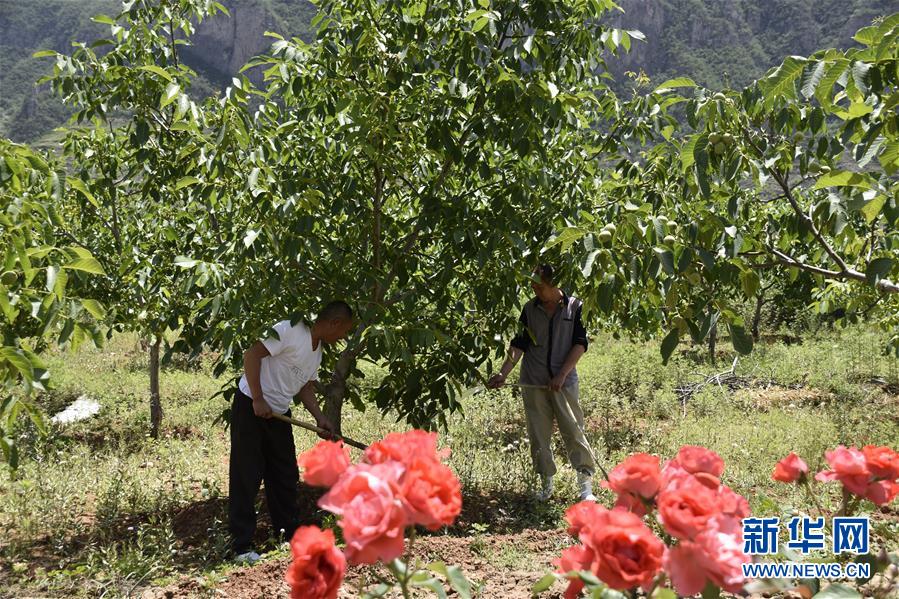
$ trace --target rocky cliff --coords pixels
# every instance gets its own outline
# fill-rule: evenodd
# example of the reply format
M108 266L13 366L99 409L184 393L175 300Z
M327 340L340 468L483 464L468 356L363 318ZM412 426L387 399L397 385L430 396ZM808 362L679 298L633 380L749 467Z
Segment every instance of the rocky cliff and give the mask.
M656 81L685 74L708 86L744 85L790 54L806 55L822 47L850 45L852 34L874 18L896 10L895 0L618 0L625 12L613 14L609 22L619 27L642 30L648 41L634 44L631 54L608 62L619 81L626 82L625 71L643 71ZM0 0L0 134L28 142L39 138L64 121L65 111L46 89L36 88L33 83L49 69L48 61L31 58L32 53L45 47L67 52L71 40L89 40L105 34L105 28L90 21L90 17L99 13L114 14L119 4L114 0L31 0L27 2ZM197 89L209 91L226 84L251 57L267 49L272 40L263 36L266 31L308 38L308 24L316 10L308 0L226 0L232 18L222 16L206 21L199 27L193 46L184 49L185 60L202 75Z

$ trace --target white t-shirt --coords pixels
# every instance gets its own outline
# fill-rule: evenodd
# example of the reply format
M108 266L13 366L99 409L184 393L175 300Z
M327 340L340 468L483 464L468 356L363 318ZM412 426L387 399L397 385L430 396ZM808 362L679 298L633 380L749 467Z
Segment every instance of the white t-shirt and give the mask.
M318 380L317 374L322 358L322 344L320 340L317 349L313 350L310 329L301 322L292 326L289 319L276 324L273 328L278 334L277 338L273 336L262 341L271 355L261 359L260 382L264 398L274 412L280 414L286 413L292 404L294 397L307 382ZM247 396L252 397L245 373L239 381L239 389Z

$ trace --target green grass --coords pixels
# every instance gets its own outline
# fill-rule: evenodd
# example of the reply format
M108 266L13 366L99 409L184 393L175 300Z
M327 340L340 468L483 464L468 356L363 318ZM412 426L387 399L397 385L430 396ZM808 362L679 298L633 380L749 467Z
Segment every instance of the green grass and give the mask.
M214 396L223 382L210 377L210 364L164 369L160 382L165 412L162 439L150 440L145 355L132 337L118 336L105 349L83 348L73 353L54 353L48 357L56 388L37 399L52 414L83 394L101 403L101 413L87 421L55 428L43 439L25 422L21 426L22 465L14 477L0 479L0 527L8 532L0 542L0 595L121 596L147 585L164 584L188 573L212 586L228 573L226 516L228 440L224 427L212 423L226 405ZM810 335L799 345L763 345L737 365L736 374L758 383L733 390L710 383L683 403L675 389L728 368L733 358L724 354L715 368L703 362L701 348L680 350L664 367L655 344L618 341L600 334L578 368L589 435L601 462L609 469L632 452L643 451L669 458L685 443L705 445L723 455L727 465L723 481L748 498L755 514L781 514L808 506L798 487L775 483L769 479L774 463L793 449L815 469L822 468L823 452L839 443L899 445L899 398L868 382L874 376L896 383L897 362L880 354L883 339L877 331L856 329ZM542 506L528 499L534 484L520 398L513 390L479 393L466 400L464 414L453 414L440 443L453 449L450 464L460 477L470 509L451 533L468 537L471 551L508 570L525 568L529 561L527 545L494 546L488 542L490 535L561 527L563 512L575 495L575 478L557 438L556 454L560 469L556 500ZM403 426L371 409L364 413L347 411L345 433L368 442ZM899 524L894 514L876 519L876 543L899 545ZM300 451L315 443L313 436L298 431L294 434ZM826 506L836 507L837 488L827 488L822 499ZM378 379L376 368L370 368L365 382ZM612 495L602 490L601 499L610 504ZM322 513L309 513L307 518L320 521Z

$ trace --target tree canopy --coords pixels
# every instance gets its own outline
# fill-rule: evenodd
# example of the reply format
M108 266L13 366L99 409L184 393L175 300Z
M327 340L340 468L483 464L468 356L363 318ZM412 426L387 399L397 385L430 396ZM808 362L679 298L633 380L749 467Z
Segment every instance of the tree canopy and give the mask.
M341 297L355 306L359 321L353 337L326 362L333 375L322 382L327 414L338 423L346 398L362 409L368 401L419 426L436 426L459 405L460 394L504 349L499 337L512 330L530 271L539 259L559 262L566 282L583 297L589 323L649 336L662 332L661 352L666 361L683 337L702 341L721 323L740 354L752 351L744 307L773 281L804 277L803 294L823 312L842 306L852 319L876 315L885 328L896 331L899 270L896 91L899 14L859 31L857 48L791 58L743 90L709 91L682 77L623 101L609 89L604 59L627 50L643 35L606 26L611 0L434 2L342 0L321 3L312 42L275 36L270 51L246 66L265 71L262 85L238 76L222 96L198 102L189 95L193 73L178 57L199 21L227 11L209 0L131 0L120 15L94 19L109 27L109 38L77 45L72 55L43 51L56 65L48 81L75 112L58 164L17 145L3 144L3 201L10 226L0 300L7 321L0 371L9 383L43 377L27 337L52 332L61 341L98 336L95 324L136 331L149 343L154 431L162 418L157 379L160 353L215 351L219 375L240 364L243 350L279 319L309 317L325 301ZM360 360L378 363L386 373L367 398L359 390ZM46 292L31 288L36 268L48 273ZM65 299L66 272L72 270L77 298ZM31 319L18 307L31 301Z

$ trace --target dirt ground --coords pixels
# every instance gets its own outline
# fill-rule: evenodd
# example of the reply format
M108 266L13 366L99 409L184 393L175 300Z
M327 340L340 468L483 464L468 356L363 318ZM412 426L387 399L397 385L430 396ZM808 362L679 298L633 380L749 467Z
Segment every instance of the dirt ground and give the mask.
M494 598L527 599L531 597L530 589L543 576L552 570L551 562L558 557L558 546L568 543L564 531L524 530L519 533L470 537L457 537L445 535L419 537L412 553L422 563L440 560L459 566L469 579L484 585L479 596ZM201 581L187 577L165 588L148 589L141 595L142 599L178 599L211 595L236 599L257 599L289 596L289 589L283 577L289 563L288 557L263 561L255 566L239 568L229 572L226 579L212 589L206 588ZM340 598L345 599L359 597L359 592L355 590L361 579L371 579L369 568L355 567L349 569ZM527 554L527 567L508 567L502 556L510 551L522 555ZM548 599L561 597L563 587L559 585L552 591L541 596ZM434 596L432 592L422 590L420 596Z

